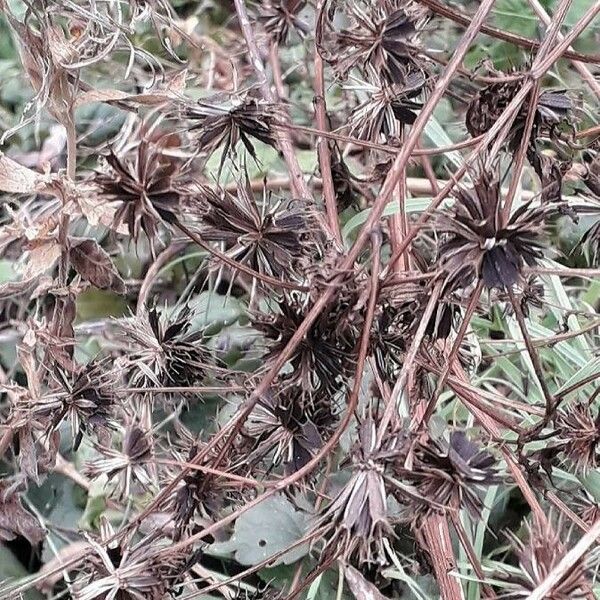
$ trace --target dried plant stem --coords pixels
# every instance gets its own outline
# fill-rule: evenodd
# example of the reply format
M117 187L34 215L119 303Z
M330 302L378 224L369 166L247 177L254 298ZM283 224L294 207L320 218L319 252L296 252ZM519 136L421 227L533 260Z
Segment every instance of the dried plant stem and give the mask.
M380 151L389 154L398 154L402 150L395 147L357 138L320 128L315 128L293 124L287 124L278 126L282 129L296 131L351 144L361 147ZM439 146L432 148L415 148L412 153L412 156L433 156L474 146L483 139L483 135L472 138L447 146Z
M600 85L588 68L583 62L576 60L572 61L574 67L580 74L582 78L588 85L595 95L600 99ZM543 22L548 25L552 22L552 18L548 14L545 9L539 1L540 0L528 0L529 5ZM565 37L560 33L557 34L557 39L562 41ZM573 48L569 46L568 51L572 52Z
M472 16L461 12L437 0L419 0L419 3L424 5L437 14L444 16L464 26L468 26L472 21ZM530 49L535 49L540 46L540 42L528 39L521 36L485 25L480 28L481 33L513 44L522 47ZM568 50L561 53L564 58L580 61L584 63L600 64L600 55L590 55Z
M273 73L273 79L278 98L280 100L284 99L286 96L285 86L284 86L280 60L279 59L279 47L277 42L272 41L269 45L269 60Z
M449 516L460 542L464 549L472 566L475 573L480 581L482 589L486 598L495 598L497 597L493 590L485 581L486 578L482 566L472 545L461 521L458 512L454 511L449 511Z
M338 215L336 197L332 175L330 146L324 136L318 136L317 141L317 151L322 181L323 197L329 226L338 244L342 245L342 239ZM323 60L315 44L314 59L314 86L315 90L314 103L315 115L317 128L322 131L328 131L327 112L325 94L325 85ZM318 0L316 10L319 16L324 8L325 0Z
M523 136L515 157L513 171L509 189L503 205L502 214L505 223L509 221L512 205L514 199L520 182L527 150L530 144L531 133L533 128L535 115L540 91L540 83L538 79L534 85L530 96L527 116L523 132Z
M525 440L535 432L541 431L548 423L553 416L555 411L556 401L549 389L543 371L540 359L537 350L533 344L526 325L525 320L520 303L516 298L512 289L508 288L508 292L513 310L529 355L532 362L536 378L544 396L546 405L544 418L540 422L534 426L533 430L525 434Z
M418 420L413 420L411 427L418 429L427 424L429 420L436 408L438 399L446 383L447 378L451 371L454 361L458 355L463 340L472 317L477 307L483 288L483 282L480 280L472 294L467 307L463 318L449 354L443 371L438 379L434 393L429 401L423 414Z
M164 265L186 247L187 242L173 242L166 247L156 258L149 267L145 275L139 290L136 308L136 314L140 314L146 304L147 299L152 287L153 282Z
M400 373L388 400L383 414L380 420L377 433L377 445L380 446L387 432L388 427L394 415L397 411L397 404L401 394L405 387L410 371L415 367L415 358L419 350L427 328L438 302L442 289L442 285L439 281L432 292L417 329L415 333L410 347L404 359Z
M405 207L406 191L406 168L400 174L395 194L398 207L398 211L390 217L390 235L391 247L393 251L399 248L408 231L408 224ZM402 256L402 260L397 262L394 266L394 270L398 273L409 269L409 257L407 252ZM403 141L403 133L402 128L398 132L398 136L401 142Z
M460 581L450 573L458 571L453 551L447 520L443 515L434 514L425 518L418 528L416 537L425 551L430 555L438 584L440 588L441 600L459 600L464 599L464 593Z
M508 468L525 499L529 505L534 515L544 526L550 530L552 529L545 513L538 501L533 490L528 483L517 460L514 457L512 453L505 445L501 445L499 449L503 456ZM501 440L503 436L494 418L478 408L476 394L464 389L456 388L454 391L464 399L470 411L487 433L497 440ZM454 364L454 371L458 379L468 382L468 378L464 372L460 364L455 359Z
M548 51L548 55L541 61L539 65L536 63L531 70L531 74L534 79L537 79L550 69L553 64L561 57L567 56L567 50L574 40L578 38L579 36L591 22L600 12L600 3L597 2L591 5L591 6L563 38L560 42L556 44Z

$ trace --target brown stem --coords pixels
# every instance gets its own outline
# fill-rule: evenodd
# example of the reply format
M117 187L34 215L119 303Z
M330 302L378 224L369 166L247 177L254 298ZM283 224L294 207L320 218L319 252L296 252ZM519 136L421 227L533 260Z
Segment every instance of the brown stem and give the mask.
M423 549L430 555L436 579L440 589L441 600L459 600L464 599L464 593L459 580L450 573L457 571L456 559L454 557L447 519L442 515L434 514L425 518L416 531L416 537Z
M336 197L332 175L332 169L331 156L329 144L323 136L318 136L317 141L317 151L322 181L323 195L329 227L338 243L343 244L338 215ZM315 92L314 103L317 128L322 131L328 131L326 100L325 95L324 62L315 44L314 61L314 84ZM324 7L325 0L318 0L316 11L319 16Z
M546 405L544 418L531 430L525 434L524 440L528 439L536 433L542 430L549 422L553 416L555 410L556 400L553 396L548 387L539 356L537 350L533 344L527 328L525 320L520 303L516 298L512 289L508 287L508 293L524 342L533 365L536 378L544 396Z
M486 598L490 598L492 599L497 597L493 590L485 581L486 578L482 566L462 524L459 514L455 511L450 511L449 515L460 542L463 547L476 574L480 582Z
M462 25L467 26L472 22L473 17L454 9L449 6L442 3L438 0L418 0L420 4L425 5L437 14L444 16ZM540 42L528 39L518 35L491 27L483 24L480 29L481 32L492 37L505 41L524 48L535 49L540 46ZM562 53L564 57L573 60L577 60L586 63L600 64L600 55L589 55L571 51L567 51Z
M445 385L447 378L451 371L454 362L457 356L472 316L474 313L480 298L483 288L483 282L479 281L471 296L469 303L453 344L445 366L437 382L436 388L421 418L413 421L416 426L415 429L419 429L422 425L427 424L437 405L437 401Z
M140 314L145 305L153 283L159 272L162 268L169 260L180 252L187 244L187 242L173 243L166 247L155 259L148 269L145 275L140 288L136 308L136 314Z

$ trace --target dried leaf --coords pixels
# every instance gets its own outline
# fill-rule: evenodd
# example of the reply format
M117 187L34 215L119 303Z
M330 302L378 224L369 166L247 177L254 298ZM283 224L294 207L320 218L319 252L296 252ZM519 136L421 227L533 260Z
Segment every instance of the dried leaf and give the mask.
M42 241L32 240L31 246L22 270L23 279L29 279L35 277L44 273L53 267L61 254L61 247L56 238L48 238Z
M381 594L375 585L366 580L358 570L347 564L343 564L342 566L346 580L351 591L357 600L387 600L387 598Z
M45 531L37 519L22 506L19 494L14 488L9 487L8 482L0 482L0 540L8 541L13 539L19 535L25 537L33 546L43 540L45 536Z
M73 267L82 278L91 283L100 289L110 289L120 294L124 293L126 289L125 285L113 263L110 257L98 244L94 239L77 239L71 238L70 259Z
M36 172L21 165L0 152L0 190L5 192L16 193L30 193L34 192L39 176Z

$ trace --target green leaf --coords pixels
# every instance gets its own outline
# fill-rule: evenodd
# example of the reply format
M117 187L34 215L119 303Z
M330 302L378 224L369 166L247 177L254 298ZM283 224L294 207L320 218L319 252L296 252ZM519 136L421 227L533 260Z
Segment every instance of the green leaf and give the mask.
M242 565L255 565L284 550L302 538L308 529L308 521L306 515L296 510L292 504L282 495L277 495L266 499L240 516L236 521L232 537L226 542L214 544L210 548L218 552L233 552L236 561ZM304 543L281 556L273 561L272 566L283 564L290 564L298 560L307 554L309 545Z
M12 582L20 581L28 577L29 575L24 566L4 544L0 543L0 597L5 597L1 588ZM31 589L23 593L23 600L40 600L44 597L36 589Z
M368 208L358 213L348 220L343 229L343 236L346 240L350 234L367 220L372 208ZM428 208L431 202L432 198L407 198L405 204L406 213L422 212ZM390 216L396 214L399 209L397 202L392 201L386 205L382 216Z

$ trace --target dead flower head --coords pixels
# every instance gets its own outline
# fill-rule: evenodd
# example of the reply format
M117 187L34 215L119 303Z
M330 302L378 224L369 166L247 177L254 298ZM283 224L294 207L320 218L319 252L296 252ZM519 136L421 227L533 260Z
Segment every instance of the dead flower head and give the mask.
M496 462L494 457L468 438L464 431L456 430L451 432L448 437L428 438L418 443L414 451L414 461L410 469L402 463L396 463L396 472L399 478L412 483L420 501L415 502L415 496L404 497L403 488L398 488L395 492L400 501L406 501L411 510L411 518L433 513L442 513L446 511L458 511L464 507L474 519L479 516L483 506L479 491L484 487L500 482L494 466Z
M211 356L206 347L204 331L193 326L194 314L189 306L181 306L168 311L153 307L149 310L143 309L137 316L119 322L118 336L126 345L125 368L129 385L134 388L159 387L188 387L196 384L205 377L211 363Z
M419 72L424 82L428 65L421 52L421 33L427 20L427 12L416 3L409 0L362 0L355 2L342 3L351 25L342 31L334 33L335 51L331 58L337 73L344 78L353 68L358 67L364 71L370 68L379 73L389 84L404 84L409 76Z
M205 240L226 243L228 256L240 263L247 265L257 272L278 278L291 278L297 273L302 262L314 254L316 247L316 226L312 211L303 200L276 199L268 190L264 189L261 202L257 201L246 172L238 185L237 196L224 190L215 191L206 187L202 188L201 201L199 208L201 221L200 230Z
M557 413L556 424L560 441L559 444L562 451L567 460L572 463L576 471L585 474L590 470L595 469L600 465L600 411L589 402L575 402Z
M287 474L295 472L303 467L323 445L325 439L329 434L336 417L331 397L325 394L319 394L315 397L305 393L301 387L293 384L287 385L283 383L275 390L269 391L257 405L249 417L246 426L246 432L250 447L245 459L249 465L267 459L273 466L283 463Z
M469 105L466 115L466 127L470 134L475 137L483 134L490 130L522 87L524 79L518 78L509 81L489 84L474 95ZM567 124L571 112L574 106L572 101L564 91L551 91L542 91L536 104L530 144L543 134L552 137L557 137L560 125ZM513 122L510 132L507 138L510 147L513 151L521 143L529 109L529 95L522 103Z
M212 518L218 511L223 502L224 489L227 485L222 479L218 480L214 475L195 469L191 469L180 480L167 501L168 510L172 510L175 527L175 540L180 539L186 530L190 530L199 525L199 520ZM197 462L200 454L206 451L206 443L201 440L199 436L194 434L176 419L175 424L176 437L170 438L168 449L175 461L183 463L196 462L200 465L210 465L218 453L218 448L208 451L201 462ZM181 472L180 467L161 469L165 486L172 483Z
M554 526L550 524L549 519L545 524L534 519L532 523L526 525L527 539L523 541L514 535L509 535L519 563L519 571L502 577L508 593L503 597L512 598L528 598L533 591L541 585L564 557L567 551L560 535L560 522ZM569 568L545 596L545 600L572 600L588 598L591 582L587 579L585 564L581 560Z
M481 279L487 288L508 289L522 280L522 272L525 264L532 266L543 256L541 235L547 216L552 212L549 207L532 208L528 202L514 211L506 222L502 213L500 183L497 177L492 178L484 172L476 181L473 188L461 188L456 195L456 201L452 209L438 213L435 230L442 235L438 251L440 266L446 275L446 290L466 289Z
M138 484L142 492L150 491L153 486L153 480L150 474L150 469L152 465L153 455L152 446L149 438L149 434L136 424L126 427L123 437L121 451L112 448L96 444L95 448L103 456L86 463L85 470L87 475L95 479L104 474L109 481L116 478L116 485L113 492L119 499L130 498L134 484Z
M132 534L121 535L115 540L115 532L106 518L102 516L99 539L87 537L93 553L83 564L73 585L72 592L74 600L161 600L171 596L175 586L181 582L183 574L197 561L198 553L181 552L169 553L165 551L172 542L166 539L161 539L157 531L135 542Z
M413 124L417 117L417 112L422 108L422 104L416 100L419 95L424 84L422 74L416 73L408 75L404 84L389 84L383 81L375 71L370 78L370 82L359 82L352 88L362 90L368 94L368 98L353 110L348 121L349 133L361 139L376 143L382 140L392 140L398 138L402 130L403 125Z
M165 136L160 144L151 143L145 140L141 141L132 153L119 156L111 152L106 157L107 170L96 173L93 180L100 192L107 201L118 201L119 203L113 218L113 228L117 229L122 224L126 225L129 233L136 242L142 232L146 234L152 249L157 236L160 224L171 224L175 222L179 213L181 193L178 182L182 176L181 165L178 161L164 154L164 146L169 143L169 137Z
M316 523L317 527L328 526L327 542L322 554L346 559L355 556L359 564L385 563L383 540L394 535L388 519L387 493L384 482L385 459L376 444L376 424L372 418L367 418L360 424L358 440L352 452L352 473L350 478Z
M335 395L345 386L347 377L352 374L354 368L356 348L359 332L355 317L352 298L345 299L340 295L338 302L329 312L325 312L316 320L295 350L289 360L292 368L292 378L299 383L307 393L323 391ZM267 341L268 352L265 356L265 363L267 368L275 361L303 321L312 303L302 296L291 293L282 295L276 302L277 313L255 313L252 318L254 328L263 334Z
M253 96L250 92L234 94L221 94L184 105L181 110L182 116L189 121L189 132L199 152L211 154L218 148L222 146L221 168L227 154L234 151L240 141L255 161L259 159L251 139L256 139L272 147L276 147L276 126L281 123L281 117L277 107Z
M58 426L63 419L68 419L71 424L74 451L78 449L84 434L94 433L106 442L109 435L116 397L114 392L116 385L116 374L108 370L106 361L92 361L85 365L79 365L72 373L57 365L52 378L57 382L59 389L50 394L44 403L47 409L52 409L52 416L54 427Z
M307 29L306 25L299 19L298 14L306 5L306 0L264 0L258 10L258 21L262 24L266 31L276 43L280 45L286 42L291 31L296 31L303 36Z

